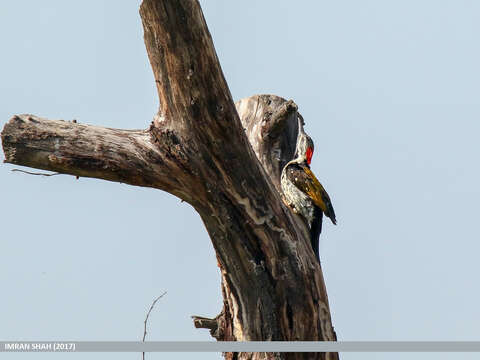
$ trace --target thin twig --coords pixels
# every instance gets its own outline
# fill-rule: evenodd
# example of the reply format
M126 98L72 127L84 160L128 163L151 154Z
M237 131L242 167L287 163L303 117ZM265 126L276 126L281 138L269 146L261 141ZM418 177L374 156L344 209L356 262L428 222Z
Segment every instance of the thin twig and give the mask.
M57 173L59 172L50 174L46 173L39 173L31 172L19 169L13 169L10 171L15 172L20 172L25 173L30 175L43 176L50 176L61 175L65 175L67 174Z
M145 342L145 340L147 333L147 325L148 319L153 308L158 300L162 298L167 292L165 290L165 292L156 298L152 303L147 313L146 317L144 321L144 332L142 342ZM142 359L144 360L145 358L145 352L142 352Z

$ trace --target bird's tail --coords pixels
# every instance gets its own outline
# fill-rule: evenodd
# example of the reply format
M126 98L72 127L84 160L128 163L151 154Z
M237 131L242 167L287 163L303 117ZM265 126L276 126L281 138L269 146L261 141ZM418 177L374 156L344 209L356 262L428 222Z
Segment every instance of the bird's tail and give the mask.
M311 241L311 245L316 257L320 264L319 251L319 238L321 233L322 227L323 213L321 209L319 207L315 206L314 214L314 218L312 222L310 233Z

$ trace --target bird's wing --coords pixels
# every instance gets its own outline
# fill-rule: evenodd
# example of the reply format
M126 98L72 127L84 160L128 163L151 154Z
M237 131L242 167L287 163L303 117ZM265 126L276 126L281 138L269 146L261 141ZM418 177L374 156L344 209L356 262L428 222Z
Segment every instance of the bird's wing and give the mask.
M336 223L335 213L328 194L308 166L297 164L292 164L287 170L288 179L300 190L309 196L317 206L321 208L325 215L330 218L335 225Z

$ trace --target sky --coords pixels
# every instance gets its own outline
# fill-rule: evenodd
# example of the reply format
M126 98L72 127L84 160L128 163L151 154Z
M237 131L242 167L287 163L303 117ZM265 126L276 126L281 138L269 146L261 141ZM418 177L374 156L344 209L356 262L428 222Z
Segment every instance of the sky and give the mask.
M480 21L480 2L463 0L383 1L228 1L202 0L202 7L225 75L235 100L257 94L275 94L297 102L316 147L312 168L331 196L339 226L325 222L320 253L335 329L340 340L480 340L479 240L478 207L480 200L479 138L480 130ZM212 340L207 330L193 328L190 315L213 317L221 310L220 277L213 248L199 217L192 207L165 192L104 181L67 176L39 177L10 171L18 166L0 164L0 284L0 340L142 340L143 322L151 302L166 290L150 316L147 340ZM137 1L89 0L80 2L56 0L35 1L19 0L0 2L0 127L18 113L30 113L44 117L126 129L146 128L159 106L144 43ZM477 359L479 354L387 354L345 353L340 359ZM71 359L141 359L137 353L94 354L68 354ZM191 359L193 354L150 353L146 359ZM31 359L31 354L14 353L1 355L6 359ZM220 353L195 354L196 359L221 359ZM65 358L58 354L35 354L36 359Z

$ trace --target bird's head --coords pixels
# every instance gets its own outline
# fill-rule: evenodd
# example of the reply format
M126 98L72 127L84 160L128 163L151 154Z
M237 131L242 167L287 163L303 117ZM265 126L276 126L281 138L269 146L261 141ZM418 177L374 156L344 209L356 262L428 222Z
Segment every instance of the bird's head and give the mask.
M306 133L302 132L300 132L298 137L297 140L296 153L295 157L299 160L303 162L304 161L306 161L308 165L310 165L314 150L314 145L313 141Z

